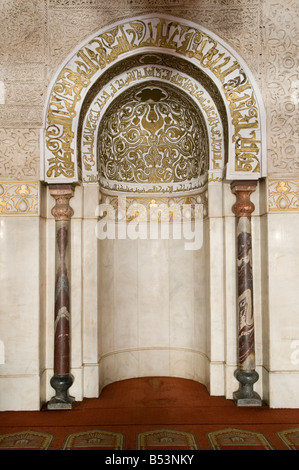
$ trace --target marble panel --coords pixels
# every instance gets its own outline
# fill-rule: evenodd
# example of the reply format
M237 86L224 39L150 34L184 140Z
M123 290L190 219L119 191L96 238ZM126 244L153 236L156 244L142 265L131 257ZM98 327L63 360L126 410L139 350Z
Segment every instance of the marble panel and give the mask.
M46 235L47 226L46 219L40 216L39 221L39 264L39 320L40 324L39 331L39 364L41 375L46 367L46 331L47 327L46 316L47 292L46 263L46 255L45 257L47 240Z
M83 371L84 396L88 398L97 397L99 396L99 365L97 364L84 364Z
M142 375L168 375L170 370L169 357L170 351L176 350L179 355L191 350L199 347L200 343L205 343L206 337L205 331L206 317L205 307L200 306L200 311L195 314L194 303L196 294L198 306L201 298L205 298L204 292L198 293L199 288L195 284L194 262L195 252L184 250L184 240L102 240L98 243L100 248L99 265L101 270L99 308L99 323L100 365L101 383L111 382L111 374L118 380L121 378ZM205 375L202 371L197 372L192 359L180 373L184 377L195 377L197 373ZM204 276L198 256L197 276ZM127 354L130 359L127 365L123 360ZM105 273L109 275L109 279L104 278ZM205 285L201 277L203 291ZM199 324L195 328L195 319ZM158 359L160 352L163 358ZM108 371L108 363L112 369ZM200 339L195 335L200 333Z
M39 374L39 301L39 221L38 217L11 217L2 218L0 222L0 289L1 293L0 318L0 338L5 347L5 364L0 365L0 375L33 374Z
M117 380L124 380L128 378L140 377L139 351L131 350L127 351L123 351L117 354L115 364L115 375L117 378Z
M168 275L169 265L168 240L148 240L138 240L138 300L139 322L139 346L152 348L155 347L169 347L169 284Z
M168 348L159 348L151 349L149 348L139 349L138 360L138 372L139 376L169 376L170 366L170 354Z
M4 343L1 339L0 341L0 364L5 364L5 348Z
M271 408L299 408L299 398L298 394L299 380L299 372L298 371L291 373L285 372L281 372L269 373L269 396L268 403Z
M262 268L261 261L262 239L261 230L263 227L260 217L252 217L251 225L252 229L252 262L253 284L253 301L254 299L253 308L254 317L255 337L255 348L256 364L261 365L263 362L263 331L262 306L263 304L262 299L263 295L262 286Z
M208 370L208 358L203 354L199 352L194 350L180 349L172 349L169 351L170 369L170 375L176 377L180 377L196 381L208 386L208 380L209 380L207 372Z
M111 383L118 381L141 376L139 368L139 352L132 350L130 351L123 351L116 354L111 354L106 356L102 358L99 364L99 376L100 392L106 386Z
M99 363L99 387L100 393L103 388L109 384L119 380L115 372L116 368L115 366L116 358L114 354L110 355L108 355L102 358Z
M41 409L40 394L40 379L39 375L33 375L31 376L16 376L2 377L0 381L0 411L37 411Z
M207 355L208 353L208 343L209 307L209 303L207 295L208 291L208 278L207 273L206 252L208 249L208 240L207 236L208 230L208 221L206 218L203 223L203 244L201 248L193 252L194 258L193 264L194 272L193 294L194 302L194 345L195 349Z
M210 218L222 217L223 213L223 194L222 183L218 182L220 183L209 183L208 190L208 213Z
M99 302L99 298L101 298L102 292L98 277L101 268L99 254L99 242L95 235L95 225L96 223L94 219L83 219L82 224L82 258L77 254L78 259L82 262L82 310L83 332L83 363L97 363L98 357L98 334L99 314L98 310Z
M87 218L96 219L96 209L97 207L101 202L99 198L99 189L98 185L94 184L90 185L85 185L83 189L83 210L84 218L87 219Z
M138 307L138 278L140 273L138 273L138 261L137 240L125 239L127 240L114 240L114 298L110 300L114 303L114 328L113 332L114 338L114 350L120 350L138 346L138 329L143 326L140 325Z
M71 219L71 263L70 267L71 271L69 279L71 291L71 301L70 310L71 316L70 323L72 344L77 346L71 348L71 361L72 367L81 367L82 363L82 305L82 262L81 258L82 248L82 219ZM94 294L96 298L96 293L94 293Z
M176 348L195 348L195 343L194 330L195 326L194 297L194 251L184 250L184 240L169 240L169 310L170 346Z
M269 256L268 260L269 292L269 331L270 339L269 343L270 355L269 362L271 371L293 371L298 370L299 361L297 358L297 352L299 348L298 296L299 259L298 242L299 220L299 214L268 214L268 242Z
M52 219L47 219L46 224L46 232L47 242L45 255L46 261L46 300L47 298L46 307L46 368L53 368L54 351L53 353L54 341L54 310L55 288L55 222L54 218Z
M99 242L99 291L98 293L99 297L98 312L99 318L98 322L99 346L99 357L114 350L114 325L115 321L114 316L114 291L115 287L114 280L114 240L105 239Z
M225 391L224 369L224 364L212 363L210 363L209 378L209 393L213 396L222 396L225 394L224 389Z
M268 217L265 213L260 219L261 232L261 257L260 261L261 265L261 305L262 313L261 311L262 323L262 333L263 355L263 363L264 367L268 370L270 369L270 350L269 346L270 342L270 337L269 333L270 329L269 322L270 322L269 313L269 279L268 275L269 269L268 238Z
M209 235L210 239L209 252L209 274L210 278L209 287L210 311L210 360L223 362L224 358L224 285L223 276L224 272L223 257L223 218L209 218Z
M264 403L269 405L269 372L267 368L266 367L262 367L261 370L260 381L262 385L262 395L261 395L264 401Z

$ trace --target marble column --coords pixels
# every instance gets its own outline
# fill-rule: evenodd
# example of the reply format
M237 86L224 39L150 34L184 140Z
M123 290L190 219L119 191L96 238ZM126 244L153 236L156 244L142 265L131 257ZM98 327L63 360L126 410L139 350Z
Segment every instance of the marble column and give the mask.
M253 287L252 262L251 215L255 208L250 198L251 194L256 190L257 182L253 181L236 181L231 184L232 191L236 196L237 200L233 207L237 220L237 227L236 231L237 241L237 270L238 282L237 286L238 292L237 306L238 310L238 368L235 375L240 384L239 390L234 393L234 401L239 406L262 406L262 401L259 395L254 391L253 386L258 381L259 376L255 369L254 318Z
M74 398L69 395L69 389L73 382L73 378L70 373L70 266L70 220L73 214L73 210L70 206L69 201L74 194L72 185L60 184L62 185L50 185L49 189L56 202L51 212L55 219L55 313L54 336L54 374L50 382L56 393L48 403L47 408L56 410L61 409L69 409L73 407Z

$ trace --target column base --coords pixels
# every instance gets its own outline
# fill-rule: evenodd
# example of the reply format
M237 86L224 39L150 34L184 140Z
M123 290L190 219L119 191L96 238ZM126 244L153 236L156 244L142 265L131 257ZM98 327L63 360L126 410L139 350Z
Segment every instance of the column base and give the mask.
M253 407L262 406L262 400L258 394L257 392L253 392L252 397L244 397L242 391L237 391L239 392L234 392L233 396L233 400L236 405L241 407L248 407L252 406Z
M237 406L262 406L262 400L257 392L254 391L253 388L254 383L257 381L259 377L258 373L254 370L246 371L240 369L236 371L235 375L237 379L240 383L240 387L239 390L233 393L233 400Z
M75 401L75 398L69 395L68 389L69 389L73 382L73 377L68 374L64 375L55 375L52 377L50 382L52 387L56 390L56 395L48 402L47 407L48 410L63 410L72 409Z
M50 410L69 410L73 408L73 404L75 400L69 401L68 403L64 402L60 402L55 400L55 397L54 397L48 402L47 407L47 409Z

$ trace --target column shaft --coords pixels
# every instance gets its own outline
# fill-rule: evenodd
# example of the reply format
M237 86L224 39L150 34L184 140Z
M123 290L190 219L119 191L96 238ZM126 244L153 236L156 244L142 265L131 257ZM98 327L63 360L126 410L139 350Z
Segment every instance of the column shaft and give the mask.
M50 194L55 198L56 204L52 210L52 214L55 218L55 312L54 335L54 374L51 380L51 386L55 389L56 395L48 402L48 409L67 409L72 408L74 398L69 395L68 390L73 383L73 379L70 373L70 315L71 315L70 302L70 221L73 211L69 204L69 200L73 195L73 188L69 185L54 185L50 187Z
M257 381L259 377L255 369L254 318L253 286L252 267L252 248L251 225L251 214L255 209L254 205L250 200L250 194L256 190L256 182L246 181L239 181L232 184L232 191L236 195L237 200L233 208L237 218L237 228L236 232L237 240L237 268L238 290L237 309L238 307L238 368L235 375L240 384L239 390L234 393L234 400L238 406L262 406L262 401L258 394L253 390L253 386Z

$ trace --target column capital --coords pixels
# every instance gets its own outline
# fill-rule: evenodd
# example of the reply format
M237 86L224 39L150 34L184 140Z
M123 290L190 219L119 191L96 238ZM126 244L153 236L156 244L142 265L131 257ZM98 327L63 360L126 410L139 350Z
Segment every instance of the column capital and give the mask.
M233 181L231 184L231 188L232 192L236 195L237 199L236 203L233 206L233 211L237 217L250 217L252 212L254 211L255 207L253 203L250 199L251 194L256 190L257 185L257 181L248 181Z
M54 207L52 208L51 212L57 222L62 220L69 221L74 213L73 209L70 207L69 202L70 198L74 196L74 189L73 185L67 184L56 184L54 185L49 185L49 189L51 196L55 198L56 203Z

